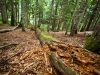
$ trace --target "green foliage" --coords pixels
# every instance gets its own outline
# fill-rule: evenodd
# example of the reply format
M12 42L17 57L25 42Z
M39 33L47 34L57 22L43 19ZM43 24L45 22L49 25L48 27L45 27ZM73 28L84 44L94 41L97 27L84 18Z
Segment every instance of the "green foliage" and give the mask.
M54 16L56 16L56 24L58 24L59 19L61 15L60 14L60 13L63 9L62 17L62 21L60 26L60 30L61 28L63 23L65 22L67 23L63 26L64 28L64 30L66 30L66 26L69 25L70 25L70 20L72 17L72 15L75 10L74 8L75 8L77 1L79 2L78 5L77 9L76 13L78 14L74 15L76 16L80 13L77 13L77 11L78 11L83 0L54 0L53 8L51 12L51 10L52 0L38 0L38 3L36 11L38 12L36 12L37 24L39 19L39 14L42 14L41 24L43 24L42 27L43 29L47 29L47 25L45 24L49 24L51 28ZM28 13L29 17L28 15L29 21L32 25L33 24L35 16L34 14L35 10L34 10L35 8L36 0L25 0L27 5L26 11L28 11ZM89 19L86 17L90 17L91 14L93 10L91 10L95 7L97 0L88 0L88 4L86 10L86 12L85 13L90 15L86 16L88 15L84 15L83 19L85 18ZM15 12L16 13L16 7L15 7L17 4L17 14L17 16L19 11L19 20L21 17L21 0L14 0L14 4L15 9L14 10ZM9 25L10 24L10 20L9 19L11 19L11 2L10 0L6 0L7 12L9 22L8 20ZM55 6L58 1L59 3L57 11L57 15L54 15L55 11L53 10L55 10ZM50 24L48 23L50 18L48 17L50 17L50 13L52 13ZM79 28L83 26L85 22L82 21L82 25L80 22L80 27L77 28ZM2 20L0 19L0 23L3 23L1 22ZM19 4L19 9L18 7ZM15 14L15 17L16 15L16 14ZM0 16L1 18L1 14ZM18 19L18 16L17 17Z
M84 46L84 48L93 52L98 53L98 52L100 48L100 39L96 39L92 37L94 36L90 36L87 40Z
M0 23L1 25L2 21L0 18Z

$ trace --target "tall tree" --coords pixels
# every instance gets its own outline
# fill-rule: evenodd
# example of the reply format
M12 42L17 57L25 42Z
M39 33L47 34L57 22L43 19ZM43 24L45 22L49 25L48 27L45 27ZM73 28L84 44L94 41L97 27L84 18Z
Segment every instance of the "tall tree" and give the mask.
M2 22L5 24L8 22L7 13L6 9L7 11L6 6L6 0L0 0L0 5L2 18Z
M71 17L70 22L68 27L67 25L65 34L66 36L69 28L70 25L71 27L75 21L76 20L74 20L76 15L75 15L77 11L79 2L80 1L76 0L74 11Z
M57 26L57 30L59 31L63 20L64 14L64 2L66 1L62 0L61 4L61 8L59 14L59 18Z
M53 12L52 14L53 10L54 0L52 0L51 4L50 8L51 6L49 13L49 18L48 29L47 27L48 32L49 32L52 19L52 16Z
M14 0L11 0L11 25L14 26L16 25L15 15L14 4Z
M35 4L34 11L34 21L35 19L34 23L36 29L37 21L37 10L38 4L38 0L35 0Z
M78 30L77 26L78 27L83 17L85 10L87 6L87 2L89 1L86 0L82 0L79 11L78 10L78 14L74 22L74 26L73 24L70 35L73 36L75 36L73 35L77 33L77 28Z
M88 23L86 29L86 31L88 31L91 24L95 16L97 11L100 4L100 1L98 0L97 0L96 5L94 7L91 15Z
M28 8L27 3L28 5L28 0L21 0L21 19L22 31L25 31L25 27L29 26L28 25Z
M57 0L56 3L54 13L53 21L52 25L52 29L53 31L56 30L56 25L57 27L56 23L57 15L57 11L59 3L59 0Z
M25 17L26 19L25 14L26 16L25 9L25 0L21 0L21 21L22 31L25 31Z

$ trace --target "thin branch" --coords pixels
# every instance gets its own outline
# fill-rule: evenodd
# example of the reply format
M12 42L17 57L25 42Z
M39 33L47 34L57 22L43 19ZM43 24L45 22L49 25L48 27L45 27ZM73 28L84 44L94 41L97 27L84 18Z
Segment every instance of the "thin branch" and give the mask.
M12 28L8 29L4 29L0 30L0 33L3 33L15 30L17 28L18 28L19 25L16 26L11 29Z
M3 49L9 46L16 45L18 45L18 43L12 43L10 44L5 45L1 46L0 45L0 49Z

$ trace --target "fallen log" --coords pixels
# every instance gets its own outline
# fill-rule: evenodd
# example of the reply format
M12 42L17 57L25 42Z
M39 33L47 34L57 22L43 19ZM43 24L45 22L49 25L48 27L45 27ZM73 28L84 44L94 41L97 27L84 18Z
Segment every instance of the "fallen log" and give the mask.
M40 44L43 46L45 43L52 44L53 44L53 41L57 42L61 42L60 41L53 37L44 32L38 28L36 28L36 34L39 40L40 40Z
M3 33L15 30L17 28L18 28L19 25L16 26L11 29L4 29L0 30L0 33Z
M84 49L80 47L76 46L74 46L67 44L63 43L49 35L39 29L38 28L36 32L39 39L42 44L44 49L51 51L51 52L49 55L48 53L49 57L49 61L51 64L53 70L53 74L56 75L79 75L77 74L82 75L100 75L100 56ZM57 58L55 54L56 53L58 54L56 55L60 57L58 59L58 57ZM54 53L52 53L52 51L54 52L56 52ZM74 68L74 72L73 70ZM70 73L71 72L73 73Z
M53 52L51 53L51 55L49 55L50 63L51 63L51 65L54 69L55 70L59 72L56 72L56 73L55 72L52 72L55 73L54 75L79 75L76 73L76 71L74 71L74 69L71 68L63 62L61 61L57 55ZM58 73L56 74L56 73Z

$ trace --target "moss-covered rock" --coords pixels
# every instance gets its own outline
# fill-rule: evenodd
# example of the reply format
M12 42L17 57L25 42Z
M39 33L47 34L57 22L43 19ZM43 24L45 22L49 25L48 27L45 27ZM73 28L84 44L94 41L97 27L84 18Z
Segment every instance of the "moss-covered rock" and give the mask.
M97 39L92 36L90 36L87 40L84 46L84 48L90 51L100 54L100 39Z

